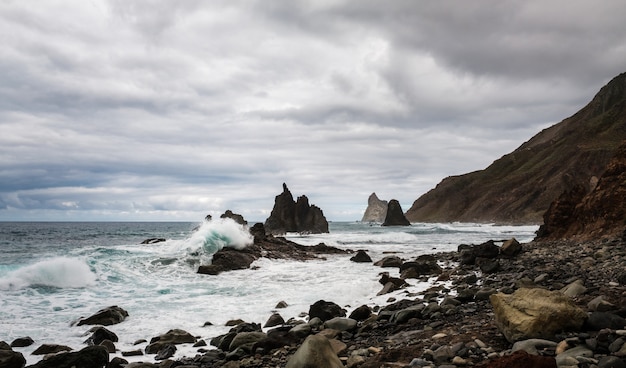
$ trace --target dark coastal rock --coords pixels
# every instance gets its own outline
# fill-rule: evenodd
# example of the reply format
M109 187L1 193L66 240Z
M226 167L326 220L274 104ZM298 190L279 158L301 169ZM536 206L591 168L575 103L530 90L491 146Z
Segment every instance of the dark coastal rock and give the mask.
M410 223L405 216L400 205L399 201L393 199L388 202L387 212L382 226L410 226Z
M393 267L401 267L403 263L403 261L400 257L396 256L387 256L374 263L375 266L384 267L382 268Z
M407 278L418 278L425 275L440 275L443 271L433 256L419 256L416 260L408 262L404 262L400 267L400 271L401 273L400 278L406 279Z
M598 331L606 328L618 330L619 329L624 329L626 326L626 319L616 314L608 312L592 312L585 323L586 327L591 330Z
M511 258L517 256L522 250L522 245L514 238L512 238L504 242L500 248L500 255L504 257Z
M107 366L107 368L125 368L128 364L129 362L126 360L122 358L118 357L113 357L115 358L112 358Z
M322 211L319 207L309 204L308 198L305 195L298 197L297 202L293 200L293 196L287 187L283 182L283 192L276 196L274 206L270 215L265 222L265 228L268 233L277 235L289 232L312 233L328 233L328 223Z
M231 248L223 248L213 255L211 265L200 265L197 272L201 274L217 275L222 272L227 271L245 269L249 268L250 266L259 256L253 252L249 252L245 250L239 250Z
M346 317L346 312L340 306L335 303L322 300L319 300L309 307L309 318L312 319L316 317L320 318L321 321L324 322L331 319L335 317Z
M263 327L266 328L272 327L284 324L285 322L282 316L278 313L274 313L269 318Z
M159 336L152 338L149 345L145 349L146 354L158 354L166 345L171 344L173 345L187 343L196 343L196 338L192 335L185 331L180 329L173 329Z
M43 355L57 353L66 351L70 351L73 349L69 347L64 345L50 344L43 344L40 346L32 352L32 355Z
M232 352L243 347L250 352L255 344L267 338L267 336L265 333L258 331L254 331L250 332L245 332L237 333L231 341L228 348L228 351Z
M18 338L11 342L10 346L13 347L26 347L31 345L35 342L34 341L31 337L26 336L28 337L24 337Z
M305 367L344 368L343 364L334 351L329 341L326 337L319 335L312 335L307 337L303 343L289 360L287 363L286 368L307 368Z
M118 342L118 336L111 331L103 327L97 327L92 329L92 335L84 342L90 345L99 345L105 340L109 340L113 342Z
M219 217L223 219L225 218L229 218L242 225L247 225L247 222L242 215L234 213L230 210L224 211L226 212Z
M149 238L144 240L139 244L153 244L163 242L167 241L166 240L165 238Z
M377 196L376 193L372 193L368 199L368 205L361 220L363 222L375 222L380 223L384 222L387 213L388 201L384 200L380 200Z
M176 346L173 344L165 344L159 349L154 358L156 360L164 360L169 358L173 356L177 350Z
M102 368L106 367L109 360L109 354L106 348L102 346L88 346L77 352L68 352L52 355L45 359L29 367L34 368Z
M22 353L17 352L13 351L10 347L4 348L0 347L0 367L7 368L22 368L26 365L26 361Z
M266 232L263 223L255 223L249 230L249 231L254 238L254 242L255 244L260 242L266 239Z
M509 295L501 293L491 295L490 300L494 310L496 324L505 337L510 342L534 338L551 339L558 332L566 330L578 330L587 318L587 314L575 305L570 298L557 291L550 291L538 288L531 289L521 288Z
M359 321L363 321L370 317L372 315L372 311L370 307L366 305L362 305L354 310L353 311L349 316L349 318Z
M370 256L366 252L362 250L358 250L356 254L352 257L349 259L353 262L360 263L368 263L372 262L372 260Z
M99 311L90 317L79 320L77 326L86 325L101 325L105 326L112 325L122 322L128 316L128 312L121 308L117 306L110 306Z

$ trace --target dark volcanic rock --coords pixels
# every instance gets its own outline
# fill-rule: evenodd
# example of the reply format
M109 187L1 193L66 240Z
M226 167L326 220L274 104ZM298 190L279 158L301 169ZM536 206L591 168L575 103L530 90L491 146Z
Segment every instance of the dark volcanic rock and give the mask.
M141 244L153 244L161 242L165 242L167 240L164 238L148 238L141 242Z
M242 215L234 213L230 210L227 210L225 213L220 216L220 218L229 218L242 225L247 225L247 222Z
M36 368L102 368L106 366L109 361L109 354L107 350L104 346L89 346L77 352L69 352L53 355L29 367Z
M21 337L23 338L18 338L11 342L10 346L13 347L26 347L31 345L35 342L34 341L31 337Z
M162 335L152 338L149 345L145 349L146 354L158 354L168 345L173 345L187 343L196 343L196 338L187 332L183 330L177 329L173 329Z
M361 250L359 250L354 256L349 259L353 262L360 263L367 263L372 262L372 260L370 256L365 251Z
M317 317L321 319L324 322L331 319L335 317L345 317L346 313L340 306L332 302L328 302L323 300L319 300L310 306L309 313L309 318L311 319Z
M382 226L410 226L410 223L405 216L402 210L400 203L397 200L393 199L388 202L388 207L384 222L383 222Z
M298 197L297 202L295 202L291 193L283 182L283 192L276 197L273 209L265 224L266 231L271 234L283 234L287 232L316 233L328 233L328 223L321 209L313 205L309 205L308 199L305 195Z
M9 348L5 349L0 347L0 367L7 368L22 368L27 363L22 353L16 352Z
M69 351L73 350L69 347L64 345L50 344L43 344L33 351L32 355L44 355L53 353L57 353L65 351Z
M111 331L103 327L97 327L93 329L93 332L89 339L85 342L90 345L100 345L100 343L106 340L111 340L109 341L115 342L119 341L117 335Z
M257 252L249 252L245 250L239 250L231 248L223 248L214 254L212 258L212 263L209 265L201 265L198 269L198 273L203 274L216 275L222 272L227 271L243 269L247 269L260 255L254 254Z
M128 312L121 308L117 306L113 306L105 308L99 311L95 314L87 318L82 319L78 322L78 326L85 325L101 325L106 326L116 324L122 322L128 316Z
M364 222L384 222L387 213L388 201L384 200L380 200L377 196L376 193L372 193L368 199L368 205L364 214L361 221Z

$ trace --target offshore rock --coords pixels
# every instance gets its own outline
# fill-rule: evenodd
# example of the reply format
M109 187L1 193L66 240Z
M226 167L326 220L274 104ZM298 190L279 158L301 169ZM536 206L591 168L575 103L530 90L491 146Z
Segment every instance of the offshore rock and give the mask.
M556 333L566 330L578 330L586 320L587 314L575 305L570 298L557 291L552 291L536 288L532 289L521 288L510 295L500 293L491 295L490 300L494 310L496 325L509 342L513 342L533 338L552 339Z
M307 196L299 196L296 203L291 193L288 189L285 183L283 183L283 192L275 197L275 202L271 214L265 222L265 228L267 233L275 235L284 234L288 232L311 233L328 233L328 223L321 209L314 205L310 205Z
M128 312L122 308L115 306L110 306L99 311L93 315L87 318L82 319L78 322L77 326L86 325L101 325L106 326L116 324L122 322L128 316Z
M247 225L247 222L242 215L234 213L230 210L224 211L226 212L219 217L223 219L225 218L229 218L241 225Z
M410 226L410 223L405 216L402 210L400 203L397 200L393 199L388 202L387 212L382 226Z
M34 368L102 368L106 366L109 361L109 354L107 350L104 346L89 346L77 352L66 352L53 355L29 367Z
M319 335L312 335L307 337L303 343L289 360L287 363L286 368L344 368L343 364L334 351L329 341L326 337Z
M372 193L368 199L368 205L362 218L361 222L377 222L381 223L385 220L387 212L388 205L388 201L384 200L380 200L377 196L376 193Z
M349 259L353 262L360 263L371 263L372 261L371 257L363 250L358 250L356 254L352 257Z

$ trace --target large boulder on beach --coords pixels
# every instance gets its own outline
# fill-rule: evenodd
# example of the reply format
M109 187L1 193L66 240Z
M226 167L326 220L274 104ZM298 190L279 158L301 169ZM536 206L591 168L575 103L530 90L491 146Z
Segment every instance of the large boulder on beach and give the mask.
M410 222L405 216L403 212L400 204L398 200L393 199L388 202L387 212L382 226L410 226Z
M298 197L297 202L293 200L293 196L287 187L283 182L283 192L275 197L275 203L271 213L264 225L266 230L269 234L280 235L288 232L311 233L328 233L328 223L321 209L314 205L310 205L307 197L305 195Z
M368 198L368 205L365 211L361 221L364 222L374 222L381 223L385 220L387 212L388 205L388 201L384 200L380 200L377 196L376 193L372 193Z
M76 352L66 352L53 355L50 356L29 367L30 368L102 368L108 365L109 359L109 354L106 347L102 346L89 346Z
M309 318L312 319L316 317L320 318L321 321L324 322L336 317L346 317L346 312L340 306L335 303L322 300L319 300L309 307Z
M86 325L101 325L105 326L112 325L119 323L125 320L126 317L128 317L128 312L122 308L117 306L110 306L99 311L93 315L89 317L79 320L77 326Z
M7 368L22 368L26 365L26 361L22 353L16 352L11 349L8 345L4 347L4 344L0 344L0 367Z
M186 331L179 329L173 329L159 336L152 338L149 345L145 349L146 354L155 354L159 352L162 348L169 344L173 345L187 343L196 343L196 338L192 335Z
M312 335L307 337L303 343L289 360L287 363L286 368L344 368L343 364L334 351L329 340L325 337L320 335Z
M533 338L552 339L556 333L568 330L577 330L581 328L587 317L586 313L575 305L570 298L557 291L553 291L537 288L520 288L510 295L499 293L490 296L490 300L494 310L496 325L509 342L513 342Z

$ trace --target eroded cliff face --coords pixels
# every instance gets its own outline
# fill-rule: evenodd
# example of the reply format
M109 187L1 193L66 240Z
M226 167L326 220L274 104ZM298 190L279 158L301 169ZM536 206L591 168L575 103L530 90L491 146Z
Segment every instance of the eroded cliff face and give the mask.
M364 222L378 222L382 223L385 219L387 213L388 201L384 200L380 200L377 196L376 193L372 193L368 199L368 205L364 214L361 221Z
M587 191L592 189L619 145L626 137L626 72L612 80L598 92L590 103L574 115L551 127L544 130L512 152L495 161L486 169L462 175L445 178L434 188L416 200L405 215L412 222L442 222L459 221L482 222L525 223L541 224L543 215L552 201L565 191L581 186Z
M605 237L622 237L626 235L626 141L624 141L610 161L594 189L585 195L580 188L576 191L564 193L557 200L553 202L544 216L544 223L540 228L537 234L537 239L545 239L550 240L572 238L583 240L590 240Z

